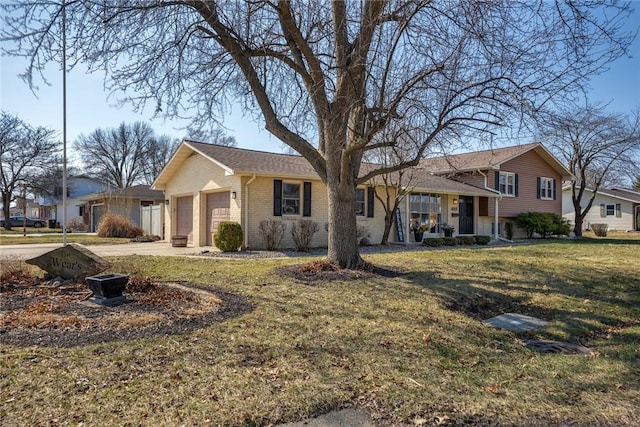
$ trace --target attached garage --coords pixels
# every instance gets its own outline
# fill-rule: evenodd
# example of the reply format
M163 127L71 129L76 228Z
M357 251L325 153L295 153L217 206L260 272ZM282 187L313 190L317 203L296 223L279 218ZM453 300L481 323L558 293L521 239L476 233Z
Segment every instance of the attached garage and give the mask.
M220 222L230 220L230 191L223 191L225 192L210 193L206 195L206 227L207 227L205 239L207 246L214 246L213 236L218 230Z

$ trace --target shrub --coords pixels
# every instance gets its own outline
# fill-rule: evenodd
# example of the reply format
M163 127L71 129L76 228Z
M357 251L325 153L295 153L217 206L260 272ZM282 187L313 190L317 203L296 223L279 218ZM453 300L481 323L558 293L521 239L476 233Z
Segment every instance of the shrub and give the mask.
M214 234L214 241L217 248L224 252L228 252L237 251L243 242L243 233L240 223L223 221L219 225L217 233Z
M472 236L458 236L461 237L462 243L462 244L467 245L473 245L475 242L475 238Z
M297 251L305 252L309 250L313 236L319 229L318 224L310 220L305 220L303 219L293 223L291 231L291 235Z
M491 236L483 235L478 235L474 236L475 243L479 245L487 245L491 240Z
M276 250L279 246L286 230L286 224L281 221L277 220L264 220L260 222L258 228L265 246L268 251L272 251Z
M98 225L97 234L100 237L133 238L144 235L144 231L140 228L136 226L126 217L107 213L103 215Z
M591 228L594 233L597 237L605 237L607 236L608 228L608 224L600 223L596 223L598 224L591 224Z
M570 227L567 221L563 220L561 216L555 213L541 212L528 212L519 214L516 218L517 225L525 230L528 239L532 238L534 233L537 233L544 237L551 235L565 235L570 233Z
M72 217L67 223L67 228L68 230L77 231L84 231L88 230L88 226L84 223L82 218L80 217Z
M458 244L458 242L456 238L452 237L444 237L443 239L442 237L443 243L446 246L454 246Z
M506 222L505 225L504 229L505 231L505 235L508 240L512 240L513 238L513 231L514 233L513 227L513 223L511 222Z
M424 246L435 247L440 247L444 245L444 240L445 239L437 237L439 238L426 238L422 241Z

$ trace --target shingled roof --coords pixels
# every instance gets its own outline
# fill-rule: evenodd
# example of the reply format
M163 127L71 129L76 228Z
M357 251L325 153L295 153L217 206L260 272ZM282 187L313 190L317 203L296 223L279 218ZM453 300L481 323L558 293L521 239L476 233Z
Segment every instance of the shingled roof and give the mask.
M527 144L486 150L453 155L449 155L425 159L420 162L420 167L432 173L439 174L462 172L481 170L500 170L500 166L504 163L517 157L533 149L550 164L556 171L562 175L564 180L570 180L572 176L569 170L539 142Z

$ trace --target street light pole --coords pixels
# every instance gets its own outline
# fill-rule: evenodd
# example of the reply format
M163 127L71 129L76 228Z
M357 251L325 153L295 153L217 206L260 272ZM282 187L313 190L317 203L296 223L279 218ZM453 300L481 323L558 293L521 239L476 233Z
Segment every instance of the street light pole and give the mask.
M23 237L26 237L26 186L27 186L25 182L22 182L20 185L22 191L23 211Z
M62 203L63 209L62 216L63 238L63 246L67 246L67 236L66 221L67 209L66 205L67 201L67 131L66 108L67 101L66 96L67 92L66 87L66 76L67 72L66 61L66 0L62 0L62 62L63 84L63 150L62 181Z

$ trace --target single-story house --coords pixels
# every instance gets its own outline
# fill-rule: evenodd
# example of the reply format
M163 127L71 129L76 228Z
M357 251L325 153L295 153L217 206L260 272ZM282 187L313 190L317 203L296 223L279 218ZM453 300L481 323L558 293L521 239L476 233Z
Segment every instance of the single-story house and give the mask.
M114 189L86 195L82 198L85 203L86 209L85 223L90 225L90 231L95 232L102 217L105 213L109 213L126 217L135 225L143 229L146 234L163 236L162 226L164 209L162 208L165 199L162 191L154 190L148 185L136 185L130 187Z
M598 190L591 208L587 214L583 222L583 227L588 230L591 224L602 223L606 223L609 230L628 231L632 230L640 231L640 192L635 190L623 188L599 189ZM575 218L575 212L572 200L572 194L570 185L563 188L563 217L567 219L573 226ZM581 207L586 206L593 195L593 190L586 187L581 202Z
M310 219L321 225L314 237L312 246L326 246L327 236L325 227L328 215L326 188L308 162L301 156L257 151L184 140L151 186L165 193L165 236L185 235L192 246L213 246L212 237L221 221L240 222L244 232L244 247L257 249L265 247L258 228L261 220L281 220L290 231L292 222L302 219ZM540 144L528 144L525 148L513 149L492 162L492 155L483 154L484 161L452 174L446 170L432 170L449 176L435 176L427 163L414 171L410 194L400 206L390 241L409 242L414 241L410 228L411 221L417 221L428 226L423 237L442 236L444 223L456 227L456 235L486 234L498 238L499 217L511 218L518 212L539 209L561 213L561 199L556 200L556 185L571 174ZM371 242L380 241L384 227L384 208L374 195L372 186L364 185L357 189L357 223L367 228ZM281 247L294 247L287 231ZM517 199L503 208L497 206L510 198ZM384 191L378 184L375 191Z

